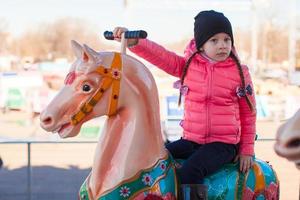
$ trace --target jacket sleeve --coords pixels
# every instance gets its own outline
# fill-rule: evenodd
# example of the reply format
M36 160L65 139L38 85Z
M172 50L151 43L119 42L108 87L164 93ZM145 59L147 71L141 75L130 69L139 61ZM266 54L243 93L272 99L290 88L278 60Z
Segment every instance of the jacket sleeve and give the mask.
M144 59L163 70L169 74L178 77L180 77L185 64L185 58L165 49L165 48L159 45L154 42L147 39L139 39L139 40L138 44L129 48L132 52Z
M245 87L246 87L250 85L252 90L251 94L248 93L247 95L253 105L253 110L252 112L246 101L245 97L240 98L239 101L239 106L241 125L241 134L239 152L242 155L254 155L254 145L256 133L256 110L255 93L253 88L253 84L251 78L248 68L248 67L243 66L243 70L245 78Z

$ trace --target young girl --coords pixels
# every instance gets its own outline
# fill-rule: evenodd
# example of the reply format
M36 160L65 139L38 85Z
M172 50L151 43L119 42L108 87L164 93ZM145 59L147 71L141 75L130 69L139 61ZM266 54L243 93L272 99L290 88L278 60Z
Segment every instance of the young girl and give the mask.
M180 77L181 82L179 104L181 100L181 96L185 96L184 107L184 119L181 124L183 128L183 136L180 140L167 144L166 147L174 158L187 159L179 171L180 180L182 184L199 184L205 176L209 175L215 172L227 163L233 162L235 158L239 158L241 171L245 172L251 167L253 162L256 118L255 101L252 83L248 68L241 64L234 49L234 41L231 24L227 18L222 13L211 10L201 12L195 17L194 28L194 37L187 46L184 57L178 55L147 39L132 39L128 40L129 49L136 54L173 76ZM128 29L117 26L114 30L114 36L120 41L121 34Z

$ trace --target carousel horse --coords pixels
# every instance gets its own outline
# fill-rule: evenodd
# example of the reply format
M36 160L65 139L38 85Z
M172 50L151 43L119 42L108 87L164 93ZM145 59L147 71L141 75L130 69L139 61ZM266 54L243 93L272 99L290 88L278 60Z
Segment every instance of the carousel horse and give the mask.
M73 40L72 46L77 59L72 65L70 71L66 77L64 86L57 95L41 114L40 118L42 128L50 132L57 132L62 138L73 137L78 134L83 123L93 118L105 115L108 116L97 146L95 151L92 170L82 185L79 192L79 199L106 200L145 200L149 199L172 200L178 199L179 181L175 171L180 166L180 162L173 159L164 146L160 118L158 93L155 81L150 71L139 61L123 52L97 52L86 45L82 46ZM239 172L237 163L228 164L217 172L205 178L204 183L208 189L208 199L240 200L260 199L275 200L279 199L279 183L275 173L271 166L267 163L255 158L254 166L246 174ZM122 37L123 48L127 40Z
M293 117L288 120L287 121L287 122L280 126L277 132L277 138L276 136L277 141L274 147L275 151L278 155L286 158L291 161L295 163L298 169L300 169L300 110L298 110Z

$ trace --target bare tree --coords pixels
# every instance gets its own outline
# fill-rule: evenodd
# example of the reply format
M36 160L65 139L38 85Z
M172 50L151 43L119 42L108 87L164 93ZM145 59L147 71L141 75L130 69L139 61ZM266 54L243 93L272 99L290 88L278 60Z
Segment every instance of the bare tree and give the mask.
M7 24L6 20L2 19L0 19L0 53L7 51L8 45L8 38L10 34L7 31L8 24Z
M286 27L281 27L270 22L267 22L267 23L263 25L261 31L259 35L261 36L259 39L260 42L258 43L261 48L259 48L259 58L266 60L267 63L274 62L281 62L288 59L288 32Z
M43 23L37 28L33 30L28 31L15 41L15 46L19 46L14 50L19 49L17 53L21 56L31 56L37 59L45 60L46 59L53 59L57 58L64 57L71 59L73 56L71 49L70 41L73 39L80 41L82 43L86 43L95 48L99 48L100 44L99 33L95 30L89 24L84 21L79 19L69 18L64 18L53 22L55 23L47 24Z

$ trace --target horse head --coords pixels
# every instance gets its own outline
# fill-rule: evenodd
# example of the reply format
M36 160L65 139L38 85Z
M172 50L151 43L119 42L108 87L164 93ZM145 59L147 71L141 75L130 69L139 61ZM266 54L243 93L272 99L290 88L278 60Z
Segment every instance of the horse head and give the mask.
M101 76L97 75L95 72L96 63L105 62L109 62L99 57L95 52L85 45L83 47L76 42L72 40L72 47L77 59L72 65L65 79L64 85L60 92L42 112L40 118L41 127L50 132L56 132L63 138L76 136L79 132L81 127L84 122L99 115L103 115L104 112L100 110L102 107L97 105L94 109L98 112L93 111L91 113L78 123L72 121L72 117L80 110L90 97L96 90L101 81ZM104 104L107 102L105 101L98 104ZM105 94L103 98L107 98Z
M295 163L298 169L300 169L300 110L298 110L298 112L284 124L280 126L277 132L277 138L276 136L277 141L274 147L276 153L281 156L286 158L291 161Z
M151 74L145 67L141 67L142 64L127 55L124 59L121 54L115 54L111 52L103 52L99 53L90 48L86 45L82 46L76 42L72 40L72 47L77 59L72 65L65 79L65 84L58 94L41 114L40 118L42 128L50 132L57 132L63 138L77 136L83 123L93 118L104 115L113 116L121 110L128 106L132 105L134 99L142 100L146 96L150 97L151 101L145 102L149 107L147 107L148 111L154 110L158 110L158 99L156 97L157 90ZM122 65L127 66L121 70ZM155 121L159 120L158 117Z

